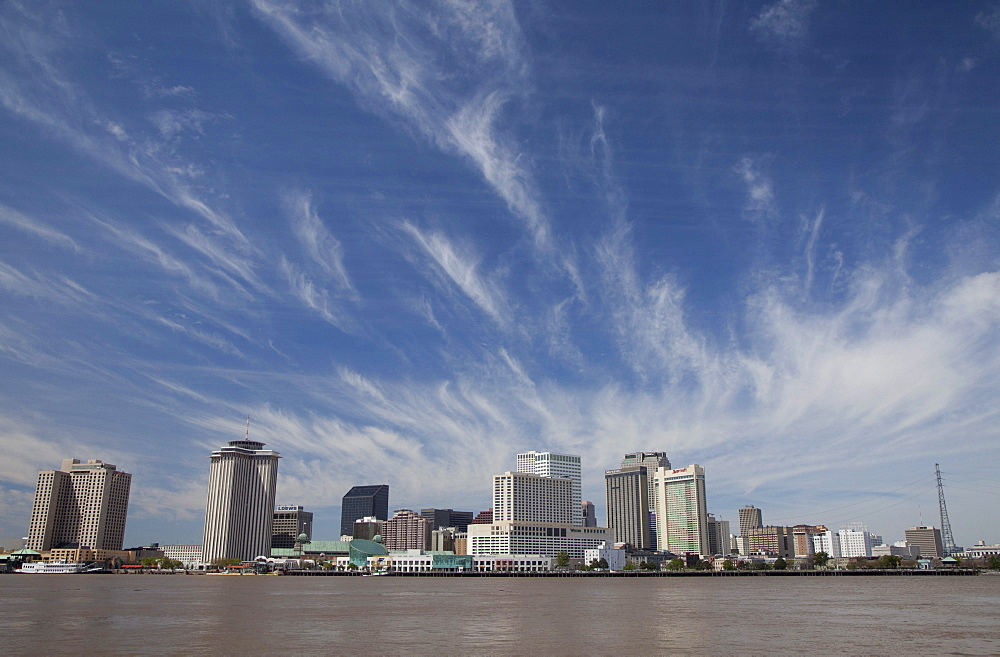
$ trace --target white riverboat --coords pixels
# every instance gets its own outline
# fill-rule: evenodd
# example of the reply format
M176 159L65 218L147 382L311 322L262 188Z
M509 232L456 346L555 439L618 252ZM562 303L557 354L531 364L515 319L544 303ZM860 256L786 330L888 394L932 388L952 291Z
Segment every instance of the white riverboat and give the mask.
M88 568L86 564L59 562L33 562L24 564L14 571L17 573L30 574L74 574L86 572Z

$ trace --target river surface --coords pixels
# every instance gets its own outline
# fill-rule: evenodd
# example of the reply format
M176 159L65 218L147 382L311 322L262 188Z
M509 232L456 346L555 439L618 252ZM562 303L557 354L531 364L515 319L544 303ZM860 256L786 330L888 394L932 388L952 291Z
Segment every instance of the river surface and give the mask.
M812 654L817 655L1000 655L1000 576L959 577L547 578L266 577L169 575L0 575L0 655L106 654L169 655L702 655Z

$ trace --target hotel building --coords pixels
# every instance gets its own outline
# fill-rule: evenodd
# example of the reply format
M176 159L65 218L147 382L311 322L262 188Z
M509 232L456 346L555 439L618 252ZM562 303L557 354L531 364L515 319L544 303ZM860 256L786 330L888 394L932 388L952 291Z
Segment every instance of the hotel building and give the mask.
M656 491L657 549L680 554L688 553L709 554L709 544L707 524L707 506L704 468L695 463L685 468L676 469L658 468L654 475L654 486Z
M90 460L84 463L77 459L64 459L59 469L39 472L26 546L28 550L45 551L61 547L100 550L122 550L130 488L131 474L118 471L116 466L97 460Z
M279 454L272 450L265 450L262 442L246 439L229 442L227 446L212 452L207 500L202 561L207 564L218 558L234 558L245 561L270 554L272 537L273 518Z
M570 496L569 502L572 507L573 513L571 523L575 525L583 525L582 508L582 491L581 460L579 456L544 452L530 451L516 455L516 469L518 473L534 474L543 477L568 479L571 483Z
M305 534L310 541L312 537L313 513L304 511L302 506L282 505L277 507L273 514L271 547L292 549L299 535Z
M613 530L615 543L629 543L633 548L646 549L653 547L650 537L650 504L649 479L647 469L644 465L629 465L617 470L605 471L607 524Z

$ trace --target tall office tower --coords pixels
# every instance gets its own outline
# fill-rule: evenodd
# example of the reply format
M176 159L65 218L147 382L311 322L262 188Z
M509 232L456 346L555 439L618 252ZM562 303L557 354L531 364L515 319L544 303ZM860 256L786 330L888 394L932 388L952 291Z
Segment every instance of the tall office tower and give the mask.
M709 540L709 552L714 555L727 555L730 551L730 525L729 521L717 519L712 513L707 514L707 525Z
M740 532L742 536L747 536L750 529L755 529L763 527L761 510L752 505L748 505L739 510L739 516Z
M131 474L117 471L116 466L97 460L90 460L84 463L77 459L64 459L59 469L39 472L26 548L40 551L63 545L104 550L121 550L129 498Z
M941 533L939 529L931 526L918 526L905 530L905 540L908 545L920 547L920 556L926 558L942 558L946 556Z
M570 502L574 508L572 523L577 526L582 526L582 491L581 460L579 456L544 452L530 451L523 453L517 454L516 460L517 466L517 472L533 474L544 477L569 479L572 484L570 495Z
M649 511L650 537L649 547L653 548L657 545L656 530L656 512L657 504L655 496L656 492L653 479L656 469L661 467L669 469L672 467L666 453L661 451L645 452L639 452L625 454L619 468L641 465L646 467L648 480Z
M408 509L395 510L392 518L382 523L382 536L385 547L388 551L414 549L426 550L430 548L431 533L430 522L413 511Z
M301 534L305 534L311 541L312 535L313 513L304 511L302 506L285 505L277 507L273 515L271 548L293 548L297 537Z
M647 549L652 547L649 530L650 507L647 468L643 465L623 466L617 470L605 471L607 522L609 528L613 531L616 543L627 543L636 548Z
M686 553L708 554L709 548L707 526L707 509L705 479L705 471L700 465L692 464L685 468L678 469L658 468L654 476L657 504L656 508L658 548L679 554Z
M575 503L572 499L573 482L569 478L541 476L533 474L509 472L493 476L493 522L504 521L530 521L564 523L579 526L581 509L579 499Z
M279 454L272 450L264 450L264 443L247 439L231 441L211 454L210 471L203 545L203 562L208 563L219 558L234 558L247 562L258 556L268 556L270 551Z
M744 536L747 550L749 554L765 553L790 559L795 553L795 542L792 528L781 526L766 526L755 528L749 528Z
M582 518L583 520L582 525L586 527L596 527L597 525L595 505L589 501L584 501L581 503L582 511Z
M469 511L456 511L449 509L423 508L419 514L431 523L432 530L440 528L454 527L459 531L466 531L468 525L473 519L473 512Z
M351 536L353 532L353 524L358 519L366 517L374 517L381 520L388 520L388 507L389 487L388 483L379 485L366 485L354 486L346 493L342 499L341 535Z

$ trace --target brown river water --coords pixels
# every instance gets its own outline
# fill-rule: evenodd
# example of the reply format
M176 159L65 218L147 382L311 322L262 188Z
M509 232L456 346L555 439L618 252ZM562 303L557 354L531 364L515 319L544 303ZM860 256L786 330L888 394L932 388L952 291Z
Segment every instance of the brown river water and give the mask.
M1000 655L1000 576L957 577L643 578L534 578L244 577L174 575L0 575L0 655L535 655Z

